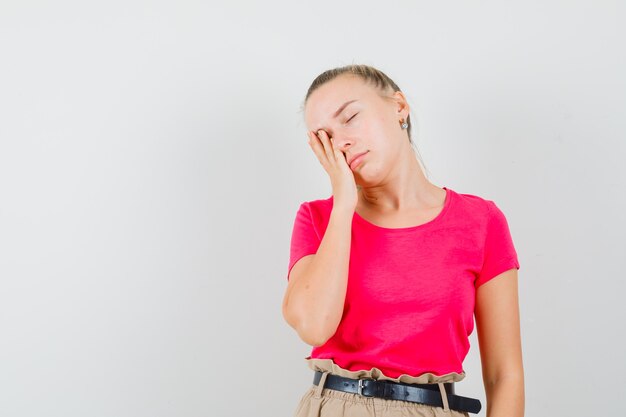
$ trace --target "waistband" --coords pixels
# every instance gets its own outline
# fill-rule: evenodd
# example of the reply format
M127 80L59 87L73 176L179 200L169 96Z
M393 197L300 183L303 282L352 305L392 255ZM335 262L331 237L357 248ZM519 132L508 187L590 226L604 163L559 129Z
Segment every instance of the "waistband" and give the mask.
M455 395L455 383L408 384L374 379L354 379L332 374L328 372L315 371L313 382L320 390L325 388L340 391L356 394L363 397L372 397L395 400L399 400L435 406L465 412L478 413L481 408L481 402L477 399Z

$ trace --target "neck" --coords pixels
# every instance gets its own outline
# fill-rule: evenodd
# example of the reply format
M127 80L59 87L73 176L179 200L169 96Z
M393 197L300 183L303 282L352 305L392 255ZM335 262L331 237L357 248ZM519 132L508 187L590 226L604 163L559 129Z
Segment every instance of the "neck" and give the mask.
M359 206L382 213L425 208L436 206L440 204L441 189L430 182L426 177L412 149L407 152L403 152L404 156L383 182L374 186L362 186L359 190Z

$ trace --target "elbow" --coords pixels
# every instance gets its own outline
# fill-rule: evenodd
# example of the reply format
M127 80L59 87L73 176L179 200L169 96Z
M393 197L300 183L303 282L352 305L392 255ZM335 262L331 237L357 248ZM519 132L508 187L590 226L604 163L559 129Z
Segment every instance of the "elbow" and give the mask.
M318 347L324 345L333 335L327 331L315 328L315 326L309 326L302 324L295 329L302 341L309 345L314 347Z
M295 329L298 335L303 342L314 347L322 346L334 334L336 329L331 332L331 331L321 324L298 315L283 306L283 316L287 323L294 329Z

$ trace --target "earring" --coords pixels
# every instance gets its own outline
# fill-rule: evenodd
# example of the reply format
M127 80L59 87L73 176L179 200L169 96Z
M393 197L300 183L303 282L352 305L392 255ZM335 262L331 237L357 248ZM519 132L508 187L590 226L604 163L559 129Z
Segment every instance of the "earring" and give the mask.
M400 121L401 125L402 130L403 129L407 129L408 127L408 123L403 120L405 119L401 119Z

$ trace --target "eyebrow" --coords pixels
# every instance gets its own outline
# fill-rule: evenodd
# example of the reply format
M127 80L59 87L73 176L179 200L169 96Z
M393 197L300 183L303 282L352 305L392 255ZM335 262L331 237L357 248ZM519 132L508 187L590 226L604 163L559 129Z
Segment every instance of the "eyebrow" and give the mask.
M346 102L338 108L338 110L333 114L333 118L335 118L350 104L354 102L359 101L355 99Z
M355 99L352 99L354 100L350 100L341 105L335 112L332 117L333 119L337 117L348 105L359 100ZM321 127L315 130L316 131L322 129Z

